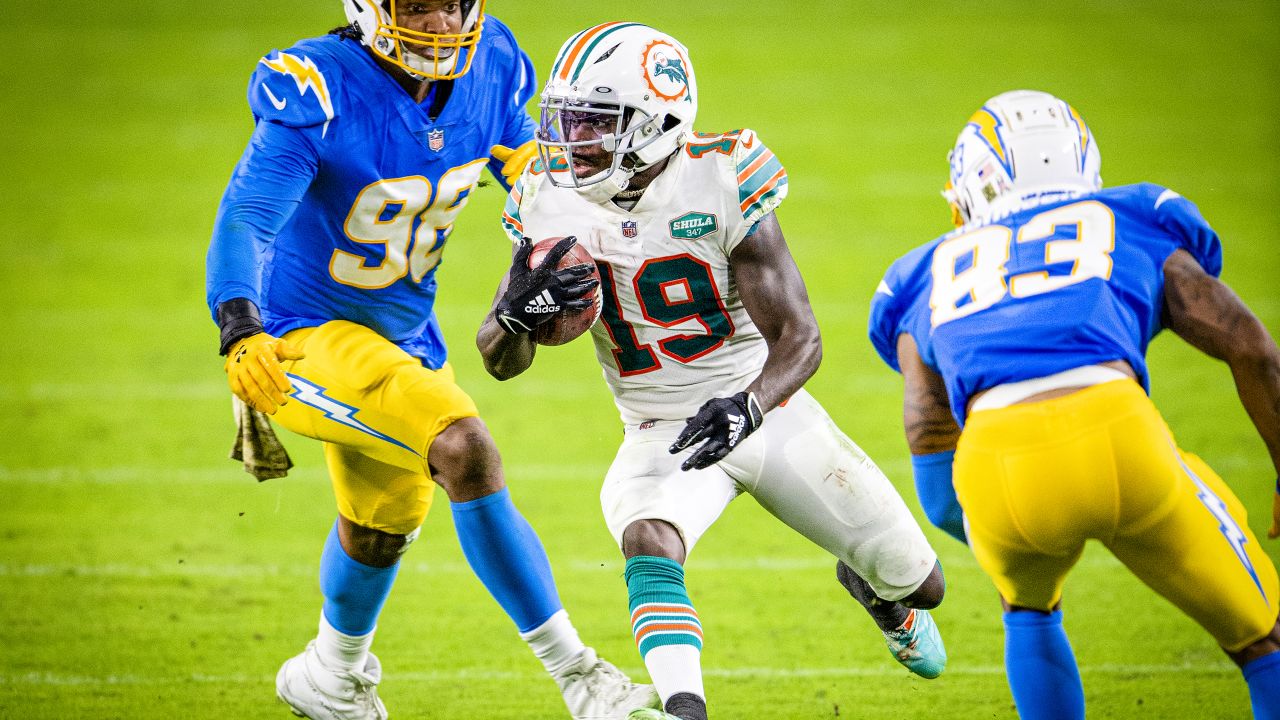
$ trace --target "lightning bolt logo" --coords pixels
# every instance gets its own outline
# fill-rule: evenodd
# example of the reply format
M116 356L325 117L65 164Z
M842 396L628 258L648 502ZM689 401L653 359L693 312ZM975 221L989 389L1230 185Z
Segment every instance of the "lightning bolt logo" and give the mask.
M1010 175L1013 174L1003 144L1000 131L1001 121L985 106L975 113L969 120L968 124L974 127L978 135L990 148Z
M343 403L325 395L325 389L293 374L286 373L293 385L292 397L302 403L318 410L331 420L402 448L419 456L421 455L403 443L368 426L354 417L359 409Z
M275 71L292 77L295 83L300 96L304 96L308 90L315 94L327 119L322 129L322 138L327 131L327 127L334 116L332 103L325 78L313 61L305 56L300 58L281 51L275 59L264 58L259 61L267 67Z
M1080 146L1080 170L1083 172L1087 156L1087 152L1091 136L1090 132L1082 117L1076 109L1072 106L1068 105L1069 115L1076 126L1079 134Z
M1180 459L1180 463L1184 471L1198 487L1197 497L1219 522L1219 530L1229 544L1265 599L1266 597L1257 574L1244 548L1247 538L1230 514L1226 505L1191 469L1187 464Z

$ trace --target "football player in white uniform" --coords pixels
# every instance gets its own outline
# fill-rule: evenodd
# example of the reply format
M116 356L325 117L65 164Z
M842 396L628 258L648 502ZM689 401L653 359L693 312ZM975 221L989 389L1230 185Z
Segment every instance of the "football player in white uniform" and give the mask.
M947 658L929 609L942 601L944 582L936 555L892 484L802 387L819 365L822 343L803 283L773 212L787 194L787 175L779 161L751 130L702 135L691 130L697 107L696 83L686 48L672 37L638 23L612 22L572 35L559 52L541 98L540 157L513 188L502 221L517 250L477 340L489 372L499 379L512 378L531 366L536 347L529 330L551 318L547 305L570 309L586 305L582 266L550 273L568 241L535 272L525 271L531 239L572 236L593 256L600 272L601 316L590 332L625 427L624 439L600 491L605 520L625 557L633 633L666 711L637 711L630 717L705 720L707 712L700 665L703 631L684 584L685 557L732 499L746 491L766 510L837 557L837 578L877 621L895 657L919 676L937 677Z

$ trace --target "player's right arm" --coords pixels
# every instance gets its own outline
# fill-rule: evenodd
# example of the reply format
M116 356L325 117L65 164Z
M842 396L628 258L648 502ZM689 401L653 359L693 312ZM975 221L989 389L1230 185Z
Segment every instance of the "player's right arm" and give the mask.
M930 264L927 248L920 248L897 262L886 274L872 300L868 329L872 344L886 364L902 373L904 380L903 415L905 433L910 452L914 483L922 507L931 523L962 542L966 542L962 511L952 481L952 467L960 429L951 411L949 397L943 376L926 362L910 330L916 318L918 299L927 293L925 280Z
M536 350L536 346L530 333L509 333L497 322L497 306L507 294L510 282L510 273L504 275L495 294L491 310L485 318L477 334L476 342L483 359L484 365L489 374L499 380L508 380L521 374L531 366ZM518 253L520 246L516 246L512 253Z
M588 295L598 284L598 280L589 277L593 269L584 263L557 270L560 262L577 241L567 236L554 245L535 268L528 265L534 247L530 238L522 238L515 246L511 267L501 282L492 307L477 334L477 344L489 373L499 380L509 379L524 372L532 363L536 347L531 332L539 325L551 321L558 312L583 310L590 306L592 299ZM546 312L548 302L560 309L550 313Z
M961 430L951 413L948 394L942 376L926 365L920 355L915 341L910 334L902 333L897 340L897 357L904 380L904 427L908 446L913 457L955 451Z
M1267 447L1276 473L1280 478L1280 349L1261 322L1229 287L1204 270L1189 252L1179 249L1166 260L1164 266L1164 324L1190 344L1210 356L1226 362L1230 368L1242 403ZM1273 523L1267 537L1280 537L1280 484L1273 502Z
M284 341L265 333L259 310L263 254L300 203L318 170L320 154L318 143L324 137L333 118L332 102L323 73L310 62L284 53L276 53L261 61L249 83L249 102L257 121L251 141L235 168L219 206L207 258L207 302L220 330L220 353L228 358L224 364L230 390L253 408L271 414L284 403L291 388L279 362L302 358L302 353ZM309 85L298 86L297 76L310 78Z

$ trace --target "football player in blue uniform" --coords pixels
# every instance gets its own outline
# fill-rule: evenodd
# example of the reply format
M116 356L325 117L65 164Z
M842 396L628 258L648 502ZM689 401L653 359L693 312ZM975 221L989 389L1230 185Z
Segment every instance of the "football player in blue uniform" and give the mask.
M1098 145L1073 107L1044 92L1014 91L990 99L966 124L953 151L947 191L959 229L912 251L892 264L872 301L870 336L882 359L905 376L905 428L923 501L933 519L967 541L1003 599L1008 680L1021 718L1084 718L1083 686L1060 618L1063 582L1089 539L1099 540L1140 579L1204 627L1243 670L1256 718L1280 719L1280 591L1274 566L1247 525L1245 509L1224 482L1199 458L1180 449L1150 399L1145 351L1150 340L1165 326L1202 351L1229 364L1243 403L1280 473L1280 352L1263 325L1218 277L1223 265L1219 239L1192 202L1151 183L1101 189ZM945 500L953 484L964 517Z
M498 452L471 399L455 383L433 306L438 265L455 220L486 167L507 188L534 153L532 121L524 108L533 90L534 69L506 26L484 13L484 0L343 0L350 25L261 58L250 80L248 98L257 126L222 198L208 255L207 300L218 324L230 388L240 400L295 432L323 441L339 512L320 559L320 585L324 599L317 638L279 670L276 692L296 714L329 720L387 717L377 693L381 665L369 651L376 622L397 571L399 557L418 534L438 483L448 494L461 546L468 562L556 681L574 718L613 716L658 700L649 686L636 686L582 643L560 603L543 546L508 496Z

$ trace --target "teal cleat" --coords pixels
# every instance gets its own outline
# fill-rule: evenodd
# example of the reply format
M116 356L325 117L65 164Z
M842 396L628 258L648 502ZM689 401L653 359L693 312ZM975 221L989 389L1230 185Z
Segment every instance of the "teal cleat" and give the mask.
M651 708L640 708L633 711L627 715L626 720L680 720L680 719L663 711Z
M884 633L889 650L896 660L915 674L927 679L932 679L941 675L946 666L947 658L945 648L934 620L926 610L913 609L900 628Z

